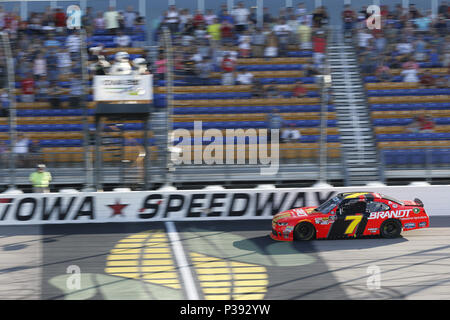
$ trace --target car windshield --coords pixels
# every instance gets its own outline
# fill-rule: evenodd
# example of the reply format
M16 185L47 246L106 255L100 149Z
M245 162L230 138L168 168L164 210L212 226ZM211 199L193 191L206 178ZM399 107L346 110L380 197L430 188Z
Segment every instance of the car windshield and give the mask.
M338 196L336 196L328 200L316 208L315 211L324 213L328 213L336 206L341 202L342 198Z

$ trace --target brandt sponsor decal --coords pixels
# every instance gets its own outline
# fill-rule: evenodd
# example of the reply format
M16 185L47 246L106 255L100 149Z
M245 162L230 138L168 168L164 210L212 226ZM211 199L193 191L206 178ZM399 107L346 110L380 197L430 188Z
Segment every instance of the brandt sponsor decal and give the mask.
M382 218L380 219L389 218L404 218L409 217L409 215L412 210L410 209L407 209L403 210L393 210L389 211L374 212L370 213L370 215L368 219L377 219Z

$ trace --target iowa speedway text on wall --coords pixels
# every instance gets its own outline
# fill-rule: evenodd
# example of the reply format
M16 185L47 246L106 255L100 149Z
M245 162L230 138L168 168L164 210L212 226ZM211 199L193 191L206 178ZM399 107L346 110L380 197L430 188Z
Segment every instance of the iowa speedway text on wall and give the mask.
M154 191L148 192L109 192L62 194L55 193L49 194L23 194L15 196L0 195L0 225L25 224L64 223L92 223L179 220L227 219L248 219L269 218L278 212L298 207L318 205L339 192L352 191L361 191L361 188L344 188L322 189L306 188L302 189L249 189L212 191L200 190L161 192ZM388 187L367 189L363 190L383 193L405 200L411 200L418 197L423 201L430 215L445 215L447 211L444 196L449 194L450 186L437 186L435 187Z

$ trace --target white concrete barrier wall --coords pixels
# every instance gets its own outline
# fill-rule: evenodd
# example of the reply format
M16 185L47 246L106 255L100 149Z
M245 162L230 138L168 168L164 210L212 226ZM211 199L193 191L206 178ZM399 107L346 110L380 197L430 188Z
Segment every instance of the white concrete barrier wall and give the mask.
M172 221L190 220L261 219L268 219L278 212L297 207L318 205L337 193L349 191L368 191L382 193L403 200L413 200L417 198L422 199L429 216L450 215L448 204L450 197L450 186L400 186L378 187L308 188L246 189L220 190L200 190L157 192L159 191L138 192L60 193L40 194L0 195L0 225L89 223Z

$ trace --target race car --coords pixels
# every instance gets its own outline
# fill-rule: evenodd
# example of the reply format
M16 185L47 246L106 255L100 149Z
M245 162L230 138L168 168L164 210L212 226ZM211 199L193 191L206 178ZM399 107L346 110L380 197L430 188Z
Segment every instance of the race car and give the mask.
M429 218L420 199L412 201L402 201L379 193L369 192L347 192L338 194L316 207L305 207L288 210L275 215L272 220L272 231L270 235L272 239L284 241L322 239L353 238L372 235L378 235L385 238L398 238L403 231L429 227Z

